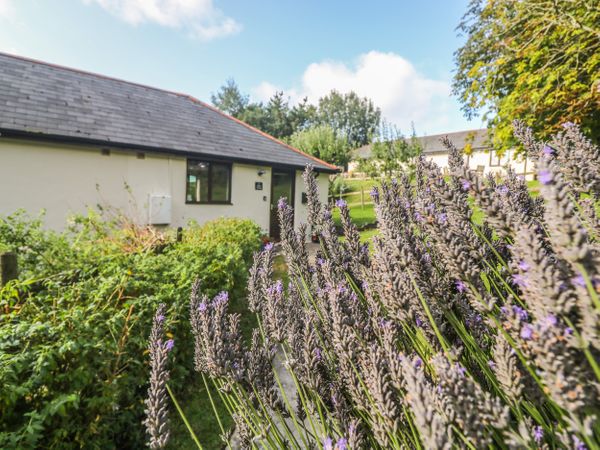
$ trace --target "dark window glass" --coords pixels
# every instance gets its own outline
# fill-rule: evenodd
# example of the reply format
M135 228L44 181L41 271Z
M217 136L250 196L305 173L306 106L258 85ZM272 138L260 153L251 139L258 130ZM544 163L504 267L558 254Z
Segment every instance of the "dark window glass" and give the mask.
M186 203L229 203L231 191L230 183L231 175L231 165L222 163L217 163L194 160L188 160L187 171Z
M230 198L230 188L229 184L230 180L230 165L213 163L211 164L212 176L212 184L211 201L216 202L228 202Z

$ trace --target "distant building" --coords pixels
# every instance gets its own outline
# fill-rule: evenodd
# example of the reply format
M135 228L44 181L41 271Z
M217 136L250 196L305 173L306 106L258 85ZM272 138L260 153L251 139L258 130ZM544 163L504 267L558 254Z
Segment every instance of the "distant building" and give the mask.
M295 222L306 221L307 210L301 173L307 164L312 164L320 175L317 179L322 199L326 203L328 191L328 174L338 172L337 168L302 152L190 96L73 69L0 53L0 215L8 215L21 208L33 214L46 209L45 226L55 229L65 228L68 214L83 212L98 205L109 206L123 211L141 224L180 226L193 219L200 223L222 216L249 218L255 221L267 234L278 238L277 202L283 195L295 209Z
M533 177L533 166L531 161L520 155L516 155L512 150L505 151L501 156L491 147L487 138L487 129L482 129L425 136L417 138L423 149L423 155L444 170L448 169L448 151L441 142L441 138L445 136L459 149L464 151L466 161L470 167L482 174L495 173L502 173L505 167L509 166L518 174L524 175L528 180ZM349 164L348 173L352 175L359 172L359 163L361 159L368 159L371 155L371 144L355 149L353 160Z

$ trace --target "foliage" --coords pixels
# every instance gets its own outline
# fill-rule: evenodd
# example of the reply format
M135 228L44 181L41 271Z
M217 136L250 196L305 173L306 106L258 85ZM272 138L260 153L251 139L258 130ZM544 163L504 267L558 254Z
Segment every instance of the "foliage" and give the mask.
M359 161L359 170L372 177L382 175L388 178L399 175L403 170L411 174L414 169L415 159L422 153L422 147L417 139L414 128L410 138L405 138L395 126L384 121L379 129L379 136L371 145L371 156L367 159L363 159Z
M252 254L260 245L260 228L248 220L221 219L202 226L192 225L184 230L182 242L176 242L174 233L160 233L153 229L136 226L121 218L110 221L95 215L75 218L68 231L58 234L43 230L40 220L27 220L23 213L0 219L0 242L16 250L20 258L20 279L0 289L0 385L0 448L140 448L144 441L144 433L131 425L142 419L147 367L144 349L154 310L163 301L172 317L180 317L185 314L193 280L203 278L203 288L215 294L221 289L236 290L243 285ZM189 328L171 322L165 324L168 330L174 330L172 356L178 367L171 372L171 384L176 391L183 387L191 370L192 349L179 344L189 339Z
M528 0L524 1L508 0L472 0L468 10L458 28L467 38L466 42L455 54L457 69L453 84L453 92L460 97L466 117L471 118L482 111L494 133L494 143L508 149L515 143L511 135L511 118L518 117L545 138L558 131L561 125L569 120L577 122L596 143L600 138L600 82L598 75L600 68L600 10L596 0Z
M287 140L294 134L307 128L317 126L328 127L334 130L336 136L346 140L351 149L368 143L379 125L381 114L380 109L374 106L371 100L365 98L361 98L354 92L343 94L334 91L319 100L316 106L309 103L307 97L294 106L290 106L289 100L282 91L276 92L266 104L262 102L250 102L248 96L240 93L238 86L233 80L227 80L217 93L211 96L213 105L225 112L279 139ZM338 157L337 151L334 156Z
M529 196L526 182L510 170L501 182L492 177L483 179L466 165L462 155L448 140L450 173L446 177L435 164L419 157L413 183L406 177L381 184L372 194L379 226L371 254L362 242L344 201L337 201L345 239L336 236L330 207L320 204L315 180L310 169L306 172L309 224L321 239L317 256L308 258L304 229L293 230L293 209L282 201L279 206L283 251L288 267L289 285L272 279L274 251L271 245L255 257L248 283L248 303L260 321L250 345L241 344L236 315L228 315L226 295L211 297L194 290L190 305L197 371L214 385L229 407L243 448L308 448L351 449L374 448L516 448L597 449L600 445L599 413L600 351L600 251L600 151L572 125L547 144L534 140L530 130L516 123L516 133L536 165L541 190L538 197ZM482 213L481 222L474 221L471 200ZM281 387L285 376L292 388Z
M222 111L234 117L239 117L249 105L249 96L241 94L239 88L233 79L229 78L216 94L211 94L211 101L213 105Z
M349 162L350 156L350 148L347 139L339 134L336 130L327 125L318 125L297 131L289 138L289 144L302 151L330 163L343 167Z
M340 197L349 190L349 187L346 180L342 175L338 174L333 179L329 184L329 197Z
M328 95L319 100L317 114L317 123L328 125L346 138L351 148L357 148L370 142L380 123L381 117L381 112L379 108L374 106L373 102L367 98L361 98L353 91L343 94L334 90Z

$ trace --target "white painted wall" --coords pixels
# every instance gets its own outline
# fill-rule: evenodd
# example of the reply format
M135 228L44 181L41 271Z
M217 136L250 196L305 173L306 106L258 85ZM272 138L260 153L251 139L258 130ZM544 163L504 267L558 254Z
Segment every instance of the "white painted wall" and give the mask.
M525 175L527 179L533 179L533 163L529 159L526 163L524 157L520 155L516 155L513 150L508 150L503 155L498 162L496 157L491 158L489 151L473 151L471 155L464 155L470 168L475 170L479 168L483 168L483 174L487 175L488 173L501 174L505 173L505 167L509 166L518 174ZM437 164L440 168L444 169L448 167L448 153L445 152L426 154L427 159ZM496 165L499 161L500 165Z
M295 214L294 220L296 229L301 223L307 223L307 205L302 203L302 193L306 191L302 176L302 171L296 171L295 198L294 206ZM322 173L317 176L317 183L319 191L319 198L322 204L326 205L328 200L329 174Z
M469 168L476 169L480 166L483 166L483 173L497 173L501 174L505 173L505 166L508 165L519 174L524 174L528 180L533 179L533 164L530 159L525 163L524 157L520 155L516 155L512 150L507 150L500 161L501 166L494 166L490 165L490 151L473 151L471 155L464 157L468 159ZM428 153L424 156L429 160L437 164L440 168L444 169L448 167L448 152L441 152L439 153ZM348 166L348 174L351 176L358 173L358 161L351 161Z
M233 163L231 205L201 205L185 204L186 174L186 158L146 153L144 159L137 158L136 153L111 149L110 156L103 155L100 149L14 140L0 139L0 215L8 215L19 209L24 209L34 215L45 209L45 225L49 228L59 230L65 227L68 216L74 213L85 213L87 209L102 205L121 210L138 223L143 224L148 222L149 195L170 195L172 200L172 227L183 226L192 218L200 223L220 217L242 217L252 219L267 233L269 229L271 180L271 169L266 166ZM296 178L296 223L306 220L306 207L301 202L301 194L304 190L300 170ZM322 173L318 179L323 200L327 200L328 175ZM263 182L263 191L254 190L256 181ZM257 175L260 169L266 172L261 176Z

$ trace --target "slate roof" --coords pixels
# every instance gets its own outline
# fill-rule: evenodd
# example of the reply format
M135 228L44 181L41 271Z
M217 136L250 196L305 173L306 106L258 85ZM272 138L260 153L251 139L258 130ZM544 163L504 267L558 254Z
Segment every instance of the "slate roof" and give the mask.
M186 155L231 159L235 161L301 168L310 163L318 170L329 172L337 171L336 167L308 155L190 96L16 56L0 53L0 135L96 144Z
M417 139L423 147L423 154L442 153L447 153L447 150L440 141L442 137L447 136L454 145L459 149L463 149L469 138L473 150L481 150L490 148L487 136L487 129L476 129L457 132L432 135L419 137ZM365 158L369 158L371 154L371 144L355 149L353 153L355 159Z

